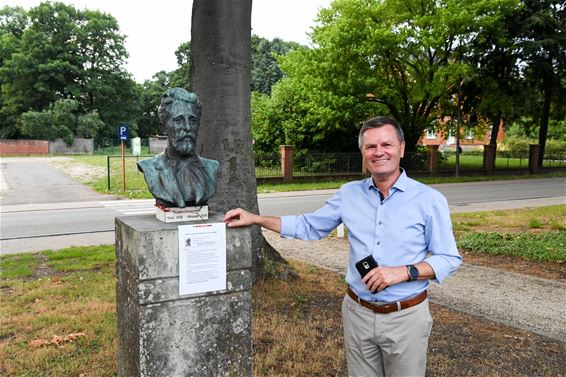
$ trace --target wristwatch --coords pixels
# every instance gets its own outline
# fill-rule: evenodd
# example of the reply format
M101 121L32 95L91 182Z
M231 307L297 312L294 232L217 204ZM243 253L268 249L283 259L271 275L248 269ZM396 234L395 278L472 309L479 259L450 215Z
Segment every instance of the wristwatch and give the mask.
M409 276L409 280L407 281L414 281L418 279L419 275L419 270L413 265L407 265L407 272Z

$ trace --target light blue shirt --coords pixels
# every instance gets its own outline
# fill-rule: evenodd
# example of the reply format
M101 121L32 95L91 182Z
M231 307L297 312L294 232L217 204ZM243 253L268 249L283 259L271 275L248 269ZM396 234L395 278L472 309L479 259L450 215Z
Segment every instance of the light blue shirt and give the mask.
M405 299L421 292L430 284L429 280L421 280L410 282L404 282L390 286L373 295L361 280L359 273L355 267L355 263L371 254L380 266L401 266L418 263L424 260L431 266L435 274L435 280L439 283L454 272L461 263L462 259L458 252L453 232L447 200L441 193L408 177L403 169L401 175L390 190L388 197L381 202L379 192L371 178L346 184L321 208L314 213L281 217L281 237L307 240L316 240L325 236L342 222L347 227L350 246L348 266L346 280L354 292L362 299L369 301L392 302Z

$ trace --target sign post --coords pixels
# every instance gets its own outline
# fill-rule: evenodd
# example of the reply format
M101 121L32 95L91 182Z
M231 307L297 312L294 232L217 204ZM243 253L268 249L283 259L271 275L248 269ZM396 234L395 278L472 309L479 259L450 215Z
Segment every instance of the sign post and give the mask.
M122 162L122 192L125 192L126 183L125 172L125 143L128 139L128 126L125 124L123 124L118 126L118 135L120 142L121 140Z

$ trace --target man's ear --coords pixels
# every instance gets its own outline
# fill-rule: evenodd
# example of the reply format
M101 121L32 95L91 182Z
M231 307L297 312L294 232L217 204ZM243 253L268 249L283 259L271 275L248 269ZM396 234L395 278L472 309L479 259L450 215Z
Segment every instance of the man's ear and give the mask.
M401 158L403 158L404 157L405 143L406 142L402 141L400 146L401 148Z

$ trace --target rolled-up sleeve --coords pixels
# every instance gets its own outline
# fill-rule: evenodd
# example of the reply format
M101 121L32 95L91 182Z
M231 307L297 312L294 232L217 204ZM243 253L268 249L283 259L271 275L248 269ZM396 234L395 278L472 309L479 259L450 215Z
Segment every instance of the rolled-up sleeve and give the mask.
M435 281L440 283L446 278L455 272L461 263L462 259L458 252L451 222L447 200L440 195L431 202L431 212L428 214L425 229L425 235L428 249L431 254L425 261L433 268L435 275Z
M281 237L305 240L316 240L320 239L328 234L341 223L341 207L340 190L332 198L328 200L324 206L312 213L294 216L281 216Z

